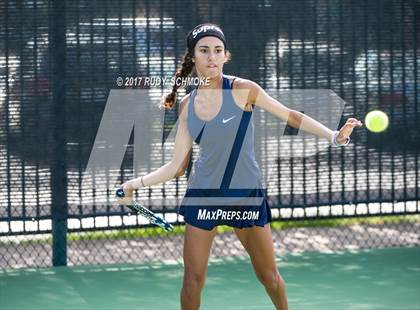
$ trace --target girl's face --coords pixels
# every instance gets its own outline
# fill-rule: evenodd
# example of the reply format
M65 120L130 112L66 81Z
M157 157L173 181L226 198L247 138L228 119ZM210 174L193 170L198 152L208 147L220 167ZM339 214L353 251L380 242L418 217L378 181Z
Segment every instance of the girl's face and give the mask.
M194 56L193 61L194 61L196 70L198 75L205 77L212 78L222 75L223 66L227 59L223 42L219 38L215 37L207 36L209 37L204 37L197 42L194 49Z

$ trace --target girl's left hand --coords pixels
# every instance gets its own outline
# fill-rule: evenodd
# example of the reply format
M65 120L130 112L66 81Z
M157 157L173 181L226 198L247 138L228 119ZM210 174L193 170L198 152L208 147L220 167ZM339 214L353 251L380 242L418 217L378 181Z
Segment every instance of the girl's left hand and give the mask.
M355 127L359 127L363 126L363 123L360 121L354 118L349 118L339 131L336 140L339 144L342 144L346 142L347 138L349 138Z

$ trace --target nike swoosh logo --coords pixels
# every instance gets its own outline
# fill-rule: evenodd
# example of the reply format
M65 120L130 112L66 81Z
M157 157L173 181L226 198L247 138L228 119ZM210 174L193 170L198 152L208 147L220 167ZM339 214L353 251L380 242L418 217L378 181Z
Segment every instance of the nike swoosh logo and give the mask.
M225 120L224 117L222 120L223 124L226 123L236 117L236 115L233 116Z

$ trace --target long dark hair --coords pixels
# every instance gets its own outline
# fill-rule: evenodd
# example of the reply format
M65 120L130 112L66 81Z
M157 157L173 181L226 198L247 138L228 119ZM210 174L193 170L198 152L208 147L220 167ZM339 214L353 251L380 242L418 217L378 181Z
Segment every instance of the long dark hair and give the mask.
M181 63L176 72L174 76L175 82L173 86L171 93L170 93L163 97L162 104L161 102L161 107L167 109L172 109L177 97L177 91L180 86L179 83L175 83L180 79L185 78L189 76L193 70L194 64L192 60L194 51L192 50L187 50L184 55Z

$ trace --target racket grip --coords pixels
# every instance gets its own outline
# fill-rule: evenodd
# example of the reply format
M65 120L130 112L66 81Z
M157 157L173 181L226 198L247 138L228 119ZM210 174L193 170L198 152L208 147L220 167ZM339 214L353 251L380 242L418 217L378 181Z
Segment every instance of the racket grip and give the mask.
M124 198L125 196L124 190L121 188L119 188L116 192L116 196L120 198Z

